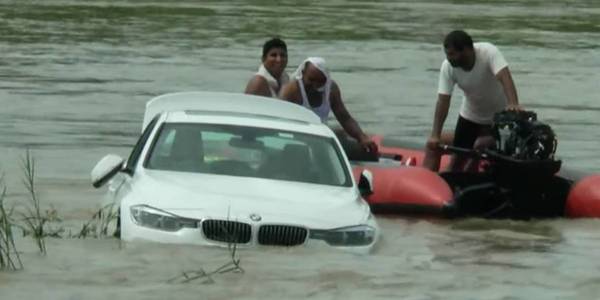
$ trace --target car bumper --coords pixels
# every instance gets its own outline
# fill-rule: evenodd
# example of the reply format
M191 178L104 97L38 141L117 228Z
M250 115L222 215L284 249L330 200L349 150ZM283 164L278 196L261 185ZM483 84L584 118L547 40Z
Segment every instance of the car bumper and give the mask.
M348 252L364 254L370 253L380 237L380 230L376 223L373 219L369 219L368 225L375 229L375 234L372 242L366 245L346 246L336 245L332 246L322 239L315 239L310 237L310 229L306 229L302 227L290 225L254 224L247 223L250 227L248 237L243 239L243 241L231 242L214 236L199 222L198 228L182 228L176 231L167 231L141 226L133 222L129 214L123 214L121 221L121 239L125 241L148 241L173 244L185 244L209 246L227 247L234 243L240 248L246 248L270 246L276 246L322 248L337 248ZM289 230L285 231L285 227L299 228L306 231L304 238L296 238L288 236L266 239L260 227L265 225L280 226L273 230L278 234L290 234Z

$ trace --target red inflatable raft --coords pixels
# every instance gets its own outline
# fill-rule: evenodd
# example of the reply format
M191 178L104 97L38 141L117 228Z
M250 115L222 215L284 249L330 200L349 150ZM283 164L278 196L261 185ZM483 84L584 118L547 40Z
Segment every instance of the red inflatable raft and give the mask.
M445 217L471 216L497 218L543 218L552 217L593 218L600 217L600 175L576 173L561 168L561 161L527 162L500 156L485 156L493 167L489 170L473 173L459 172L433 172L421 167L424 156L423 148L418 145L407 146L392 140L385 139L381 136L375 136L374 140L378 144L381 156L374 158L363 152L354 141L342 135L338 135L343 146L353 166L353 172L357 181L364 169L372 173L372 194L364 196L374 212L386 214L427 214ZM442 160L442 169L448 164L449 156L445 155Z

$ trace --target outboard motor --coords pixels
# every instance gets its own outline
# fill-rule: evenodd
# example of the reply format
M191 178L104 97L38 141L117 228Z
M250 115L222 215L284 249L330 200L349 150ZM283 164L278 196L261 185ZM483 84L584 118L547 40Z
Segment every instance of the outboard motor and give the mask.
M459 189L454 188L455 194L453 205L449 207L448 212L458 215L470 215L499 218L506 217L515 218L548 217L562 216L564 209L564 203L571 184L555 175L561 167L561 161L554 158L557 146L556 136L550 126L537 120L537 113L530 111L503 111L495 114L492 129L496 144L495 149L484 150L484 156L489 162L485 172L469 174L465 172L462 185L459 179L455 174L452 181Z
M496 141L496 148L499 153L520 160L553 160L557 145L556 137L550 126L538 121L536 113L531 111L503 111L494 115L493 131Z
M509 192L507 196L515 210L529 216L533 215L544 216L558 216L564 211L564 198L568 189L568 185L554 175L560 170L562 162L554 157L557 147L557 141L556 136L550 126L537 120L536 112L529 111L501 111L494 116L493 132L495 136L497 156L491 170L499 186Z
M505 179L512 183L518 182L527 183L534 181L542 181L554 175L560 169L561 161L554 159L557 143L556 137L550 126L537 120L537 114L531 111L502 111L494 115L493 132L496 142L494 170L498 177L503 180Z

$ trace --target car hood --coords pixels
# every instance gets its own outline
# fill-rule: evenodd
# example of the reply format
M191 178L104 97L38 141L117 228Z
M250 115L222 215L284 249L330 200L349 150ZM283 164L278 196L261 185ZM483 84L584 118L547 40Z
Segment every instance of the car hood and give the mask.
M204 219L209 218L249 221L252 214L255 220L258 215L262 223L274 223L329 228L353 225L364 223L370 214L368 205L363 201L355 188L246 177L163 171L146 170L136 181L133 192L135 196L131 204L146 204L184 217Z

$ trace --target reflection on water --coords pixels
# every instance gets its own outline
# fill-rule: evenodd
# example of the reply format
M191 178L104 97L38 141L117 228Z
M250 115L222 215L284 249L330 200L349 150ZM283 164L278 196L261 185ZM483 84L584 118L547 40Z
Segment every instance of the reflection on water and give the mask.
M289 43L289 72L308 55L326 56L349 110L366 130L419 145L430 132L438 70L442 60L441 39L450 29L465 28L476 40L497 42L510 65L523 106L535 109L540 119L551 124L559 139L558 154L567 166L586 171L600 171L597 91L600 37L600 2L594 0L534 1L519 0L335 1L252 1L178 1L171 3L147 0L115 1L50 0L19 3L0 2L0 167L7 175L10 202L23 197L20 161L26 147L31 148L37 160L41 203L56 208L68 228L81 226L99 206L104 191L92 190L88 180L90 170L102 155L113 152L126 158L140 131L145 101L161 93L190 90L241 91L260 62L260 48L265 38L279 34ZM240 298L273 299L289 298L512 299L596 299L600 292L599 221L553 220L543 221L433 220L379 217L385 237L372 256L358 256L325 249L247 249L239 252L246 273L216 275L213 284L169 284L165 281L188 269L214 269L228 259L223 249L137 243L121 246L115 239L87 240L48 240L48 258L37 255L30 240L19 238L26 270L15 274L0 273L0 299L89 299ZM460 102L457 94L449 113L448 128L453 126Z

